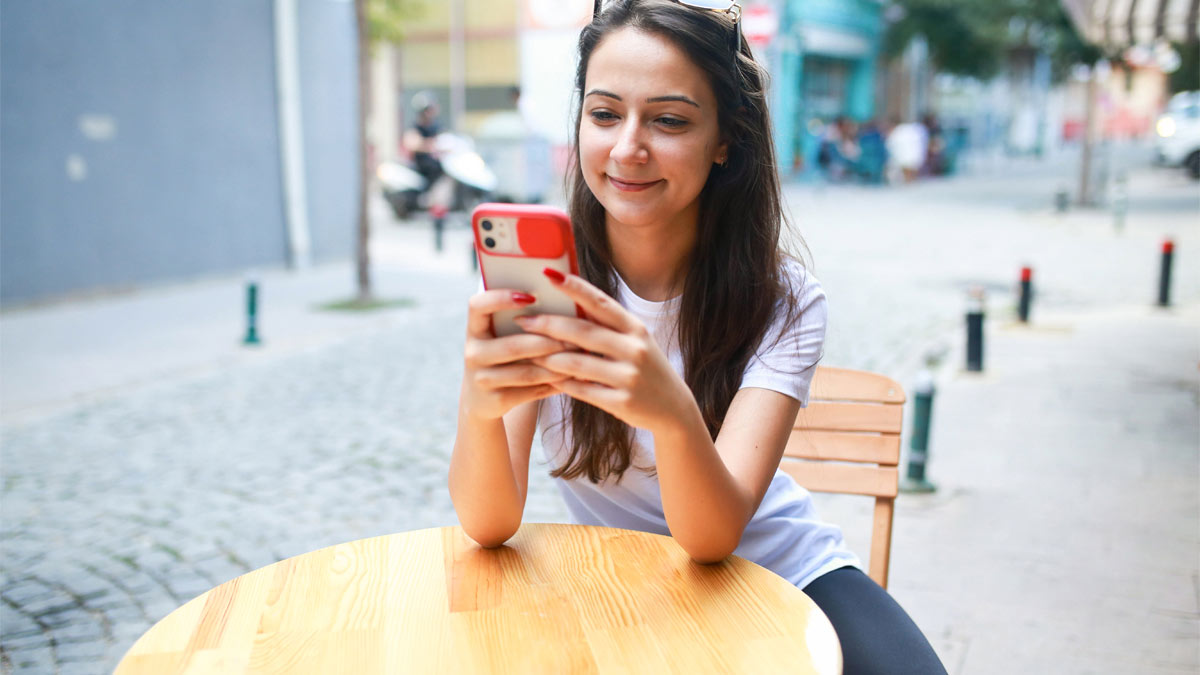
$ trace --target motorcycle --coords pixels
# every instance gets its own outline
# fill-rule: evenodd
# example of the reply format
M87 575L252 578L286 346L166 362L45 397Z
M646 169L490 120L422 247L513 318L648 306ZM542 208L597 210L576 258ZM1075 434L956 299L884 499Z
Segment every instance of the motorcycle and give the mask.
M397 218L403 220L420 211L440 207L452 211L468 212L478 204L488 200L498 184L498 178L475 149L472 141L467 137L447 132L438 135L436 141L437 157L444 175L432 184L412 167L399 161L384 161L377 166L376 174L383 195ZM448 180L449 196L433 195L435 185ZM441 205L437 201L448 202Z

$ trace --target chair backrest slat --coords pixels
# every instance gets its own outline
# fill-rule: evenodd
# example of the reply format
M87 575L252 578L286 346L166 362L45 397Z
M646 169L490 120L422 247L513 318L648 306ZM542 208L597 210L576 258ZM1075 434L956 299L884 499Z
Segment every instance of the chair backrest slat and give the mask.
M898 471L895 467L881 467L822 462L797 461L781 463L781 468L795 478L798 483L810 491L817 492L852 494L875 497L893 498L897 495Z
M811 398L819 400L834 401L855 401L902 404L905 402L905 393L894 380L885 376L869 372L820 366L815 373L811 387Z
M838 402L810 401L808 407L800 410L795 426L803 429L851 432L872 432L899 433L902 425L903 409L901 405L894 404L846 403Z
M820 460L862 462L890 466L898 466L900 456L900 436L896 434L872 434L796 429L791 434L784 455L790 458Z
M905 393L895 381L880 374L819 366L814 374L808 406L799 412L780 467L809 491L853 494L875 497L869 569L870 577L886 589L887 585L894 503L898 491L900 443Z

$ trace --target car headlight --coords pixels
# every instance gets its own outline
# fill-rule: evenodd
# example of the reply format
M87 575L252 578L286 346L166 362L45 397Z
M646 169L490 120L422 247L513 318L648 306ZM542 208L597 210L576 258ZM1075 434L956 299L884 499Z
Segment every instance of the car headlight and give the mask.
M1156 125L1156 130L1159 136L1165 138L1173 136L1176 131L1176 125L1175 120L1171 117L1167 116L1159 119Z

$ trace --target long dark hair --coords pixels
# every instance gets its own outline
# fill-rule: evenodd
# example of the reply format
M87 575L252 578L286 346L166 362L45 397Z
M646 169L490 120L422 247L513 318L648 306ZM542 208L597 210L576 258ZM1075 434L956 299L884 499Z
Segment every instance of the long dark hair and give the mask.
M766 73L754 59L746 41L735 56L731 32L738 28L721 13L690 8L668 0L616 0L583 29L579 41L579 58L575 87L579 102L574 121L574 160L567 177L569 208L575 231L581 275L615 298L616 284L606 229L605 210L586 184L579 166L578 141L588 60L604 37L620 29L632 28L670 40L706 73L718 104L718 127L729 149L726 164L712 168L701 194L696 244L688 261L676 331L684 365L684 378L695 397L711 437L716 438L749 361L766 334L777 311L786 311L789 322L795 319L796 305L781 268L784 254L778 246L783 215L766 96ZM585 476L595 484L615 474L618 480L633 463L632 429L612 415L579 400L570 399L570 457L550 475L570 479Z

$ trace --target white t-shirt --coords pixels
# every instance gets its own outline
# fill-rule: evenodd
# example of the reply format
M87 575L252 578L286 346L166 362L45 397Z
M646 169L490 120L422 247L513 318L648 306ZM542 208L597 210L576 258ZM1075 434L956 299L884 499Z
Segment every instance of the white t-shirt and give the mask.
M857 557L845 547L840 527L819 521L809 493L784 472L778 469L761 504L746 528L735 554L767 568L801 588L822 574L847 565L863 568ZM798 263L788 262L785 269L798 296L799 320L787 327L778 315L760 348L747 365L740 387L756 387L780 392L807 405L810 381L822 351L826 322L826 299L819 282ZM658 479L637 468L655 465L653 435L640 427L634 431L634 461L619 483L611 477L596 485L585 477L570 480L554 479L575 523L614 527L670 535L663 510ZM680 351L671 331L681 300L677 297L661 303L638 298L618 276L617 301L644 322L678 373L683 367ZM539 420L545 458L554 469L563 465L569 455L569 437L565 433L569 424L569 398L563 394L543 400ZM783 338L775 341L782 329Z

